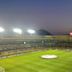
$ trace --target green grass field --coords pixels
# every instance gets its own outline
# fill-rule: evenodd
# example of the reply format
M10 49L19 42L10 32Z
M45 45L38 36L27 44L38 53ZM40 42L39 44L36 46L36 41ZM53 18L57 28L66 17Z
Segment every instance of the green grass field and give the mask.
M49 51L44 51L29 53L27 53L21 56L18 56L5 59L0 60L0 66L6 69L4 70L7 72L72 72L72 52L68 52L59 50L47 50ZM53 54L58 55L58 58L56 59L43 59L39 56L44 55L46 54Z

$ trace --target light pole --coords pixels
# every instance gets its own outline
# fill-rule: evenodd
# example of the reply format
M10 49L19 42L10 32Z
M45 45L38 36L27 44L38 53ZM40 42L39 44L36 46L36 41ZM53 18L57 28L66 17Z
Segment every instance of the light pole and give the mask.
M37 33L34 31L36 30L30 29L28 29L27 32L32 35L33 34Z
M14 28L13 31L13 32L18 34L22 34L22 30L18 28Z
M70 36L72 36L72 32L70 32Z
M4 28L0 27L0 33L4 32L6 30Z
M72 32L70 32L69 35L69 47L71 47L72 36Z

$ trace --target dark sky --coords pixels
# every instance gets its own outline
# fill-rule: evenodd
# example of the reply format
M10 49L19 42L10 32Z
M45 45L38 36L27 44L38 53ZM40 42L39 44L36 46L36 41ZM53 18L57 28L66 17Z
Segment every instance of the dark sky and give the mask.
M68 32L72 30L72 0L0 0L0 26L4 27L8 29L10 29L14 27L19 27L23 29L23 30L26 29L30 28L31 30L31 28L36 29L42 29L42 28L47 30L51 32Z

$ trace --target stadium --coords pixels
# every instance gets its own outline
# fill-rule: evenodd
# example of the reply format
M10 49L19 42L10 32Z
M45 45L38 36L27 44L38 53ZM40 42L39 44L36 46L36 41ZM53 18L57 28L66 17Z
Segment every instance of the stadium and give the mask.
M47 36L30 35L15 35L11 36L5 35L4 36L0 36L0 67L4 68L4 71L0 71L2 72L6 71L4 72L72 72L72 37L68 35L62 35L54 36L48 35L50 36L45 35ZM53 55L51 54L56 55L59 57L55 59L44 59L40 57L43 55Z
M72 72L72 0L0 0L0 72Z

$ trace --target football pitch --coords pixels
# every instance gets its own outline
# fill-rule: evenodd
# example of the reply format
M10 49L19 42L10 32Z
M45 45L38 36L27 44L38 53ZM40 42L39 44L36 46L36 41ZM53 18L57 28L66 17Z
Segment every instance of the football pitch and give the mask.
M43 51L29 53L26 53L20 56L10 57L11 58L1 59L0 62L0 66L4 68L5 68L5 72L72 72L72 51L57 50L47 50ZM47 54L54 54L58 56L58 58L54 59L42 59L41 56L43 55L47 55L45 54L49 55Z

